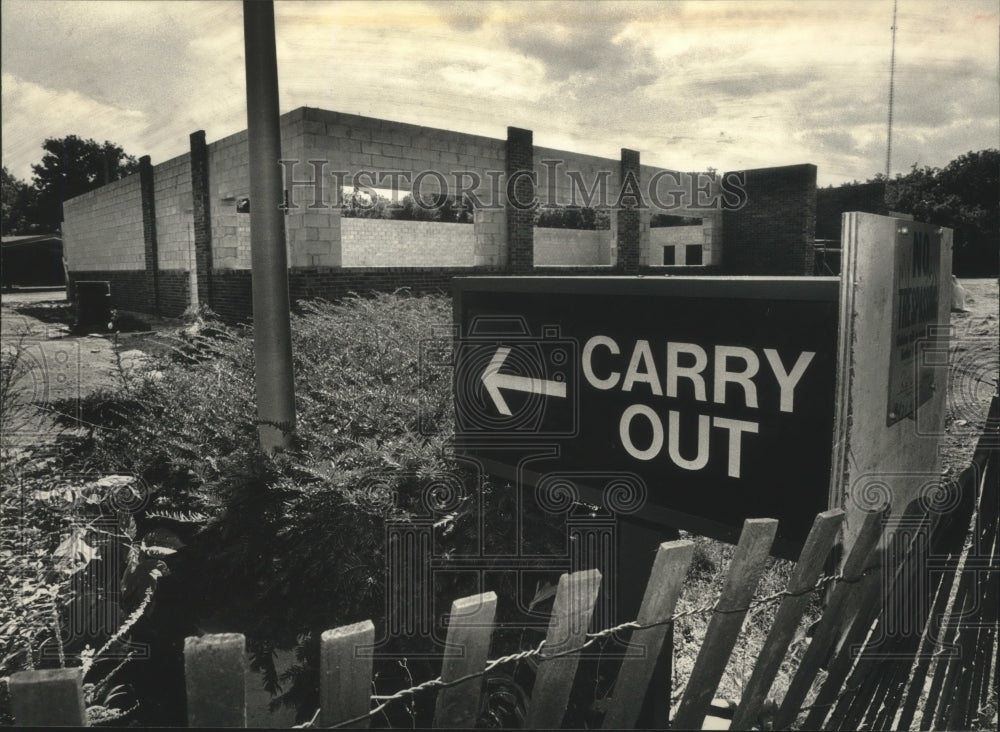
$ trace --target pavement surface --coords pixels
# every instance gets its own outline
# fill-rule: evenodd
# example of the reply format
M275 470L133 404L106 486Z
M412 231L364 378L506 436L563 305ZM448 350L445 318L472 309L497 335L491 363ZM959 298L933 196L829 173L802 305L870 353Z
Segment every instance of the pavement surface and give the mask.
M47 317L42 319L17 308L27 306L34 313L64 313L67 305L64 291L21 291L12 293L0 292L0 348L5 364L13 363L14 375L9 389L10 401L0 443L5 448L38 446L52 444L62 430L56 426L56 414L79 417L79 401L100 388L111 388L120 383L121 371L139 368L149 359L142 351L128 346L124 337L118 359L115 354L114 336L110 334L75 335L71 333L67 325Z

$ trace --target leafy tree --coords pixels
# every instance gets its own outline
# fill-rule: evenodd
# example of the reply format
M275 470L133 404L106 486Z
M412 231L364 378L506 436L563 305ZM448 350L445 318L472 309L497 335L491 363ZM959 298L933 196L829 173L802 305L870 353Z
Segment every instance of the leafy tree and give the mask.
M961 155L942 169L913 166L909 174L897 176L886 185L886 203L889 210L912 214L916 220L948 227L954 230L953 270L960 276L987 276L996 274L1000 265L1000 149L989 149ZM881 175L872 180L886 181Z
M960 155L942 169L914 164L909 172L890 179L879 173L862 184L857 181L841 185L839 189L856 188L877 184L883 188L885 210L913 215L915 220L947 227L953 230L953 273L966 277L995 276L1000 270L1000 149L985 149Z
M34 189L22 180L15 177L10 173L7 167L3 165L2 172L2 215L0 226L3 235L10 235L38 233L37 228L30 220L30 212L34 202Z
M423 205L419 205L412 195L408 195L403 198L400 205L393 207L390 213L390 217L399 220L405 220L428 221L450 223L473 223L473 207L467 198L463 196L461 202L456 201L454 197L441 193L436 194L424 194L421 199Z
M138 169L138 159L125 153L122 147L109 141L98 143L91 139L84 140L74 134L61 138L47 138L42 145L45 152L40 163L33 165L33 185L37 195L30 217L34 225L45 231L58 231L62 219L62 202L133 173Z
M667 214L652 214L650 222L650 228L660 228L698 225L702 224L702 219L697 217L690 217Z
M370 193L361 191L357 186L345 197L342 207L341 216L349 218L390 218L388 211L392 204L389 199L375 192Z
M609 211L603 209L599 210L589 207L553 205L538 207L535 212L535 226L547 228L559 228L583 230L606 230L610 228L610 216Z
M348 218L365 218L454 223L473 223L472 206L464 196L460 205L454 198L443 194L423 194L422 205L418 205L412 195L407 195L399 201L395 203L375 191L363 191L355 187L352 192L346 195L342 207L341 216Z

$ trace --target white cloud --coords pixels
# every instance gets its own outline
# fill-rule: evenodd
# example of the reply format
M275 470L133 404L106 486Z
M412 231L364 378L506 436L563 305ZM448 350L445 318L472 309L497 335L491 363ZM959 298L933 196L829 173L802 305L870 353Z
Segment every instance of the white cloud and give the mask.
M39 161L42 155L41 144L45 138L62 137L71 134L101 142L107 139L122 145L128 151L143 150L144 134L149 121L142 111L104 104L74 91L53 90L18 78L12 74L2 73L3 159L14 175L27 180L31 177L30 163Z
M869 177L884 167L891 0L716 2L340 2L276 2L276 23L282 110L312 106L503 138L508 125L534 129L536 144L616 158L620 147L640 149L644 162L689 170L810 162L818 164L820 184ZM242 10L236 2L46 2L3 0L4 160L22 171L38 159L43 135L72 133L116 141L134 154L150 154L156 162L186 151L189 133L204 128L210 141L246 127ZM997 7L989 0L945 4L912 0L899 4L896 121L900 170L907 169L911 157L939 167L966 150L997 146Z

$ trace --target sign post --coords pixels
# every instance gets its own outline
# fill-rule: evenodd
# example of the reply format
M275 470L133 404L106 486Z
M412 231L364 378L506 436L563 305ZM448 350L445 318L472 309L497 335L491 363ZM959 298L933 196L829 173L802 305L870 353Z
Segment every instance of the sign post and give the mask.
M843 262L840 323L836 432L830 506L845 508L845 549L852 545L865 513L891 506L891 514L901 516L910 502L921 499L929 507L941 502L939 440L943 432L947 395L951 285L952 231L934 225L865 213L843 214Z

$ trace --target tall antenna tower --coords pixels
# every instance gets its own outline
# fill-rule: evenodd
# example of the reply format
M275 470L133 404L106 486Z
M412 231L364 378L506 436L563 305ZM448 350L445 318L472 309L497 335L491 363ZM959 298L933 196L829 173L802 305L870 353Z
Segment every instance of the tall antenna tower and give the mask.
M888 182L891 172L892 133L894 95L894 80L895 58L897 6L898 0L894 0L893 5L893 20L891 28L892 35L889 88L888 110L887 146L885 175Z

